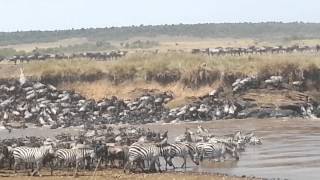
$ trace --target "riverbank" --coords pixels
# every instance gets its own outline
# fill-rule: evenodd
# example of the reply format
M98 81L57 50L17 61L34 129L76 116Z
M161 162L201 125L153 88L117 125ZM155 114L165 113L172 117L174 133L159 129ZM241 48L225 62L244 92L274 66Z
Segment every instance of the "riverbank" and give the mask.
M223 174L196 173L188 172L184 173L180 172L173 172L163 173L147 174L143 173L137 174L124 174L122 170L107 170L103 171L99 171L93 176L94 172L81 172L79 176L76 179L81 180L139 180L257 180L260 178L248 177L244 177L230 176ZM75 179L72 175L72 173L61 172L57 172L52 176L49 175L49 172L43 172L43 177L42 175L41 180L54 180ZM35 177L19 175L15 176L12 174L8 174L4 172L0 172L0 176L2 180L16 180L25 179L32 180L39 179L39 177Z

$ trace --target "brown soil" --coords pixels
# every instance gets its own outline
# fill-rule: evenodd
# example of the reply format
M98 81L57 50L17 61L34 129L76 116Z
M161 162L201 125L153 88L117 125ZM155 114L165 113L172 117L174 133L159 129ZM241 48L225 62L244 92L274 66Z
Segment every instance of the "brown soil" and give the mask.
M257 90L249 90L248 92L241 96L241 98L254 102L259 105L261 106L265 106L272 105L277 107L286 105L290 104L294 105L295 104L303 104L308 101L308 97L312 99L312 96L308 95L308 94L292 90L277 90L263 89L259 89Z
M120 170L106 170L97 172L95 176L93 176L94 172L83 172L79 173L79 175L76 179L83 180L122 180L174 180L178 179L185 180L238 180L253 179L255 178L238 177L228 176L221 174L209 174L189 173L191 172L186 173L180 172L182 173L161 173L147 174L143 173L131 174L125 174ZM46 180L69 179L74 179L72 172L54 172L54 176L49 176L49 172L42 172L41 180ZM26 179L31 180L36 179L40 179L40 177L35 177L27 176L21 173L15 176L12 172L5 172L1 171L0 176L1 180L15 180Z
M0 79L17 78L18 78L20 73L19 68L21 66L19 66L12 64L4 64L0 63Z

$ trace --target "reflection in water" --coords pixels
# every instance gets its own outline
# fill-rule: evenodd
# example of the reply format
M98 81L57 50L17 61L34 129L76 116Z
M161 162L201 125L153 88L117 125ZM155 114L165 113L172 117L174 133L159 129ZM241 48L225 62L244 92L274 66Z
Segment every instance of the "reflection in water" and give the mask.
M241 153L240 161L226 161L221 163L205 161L197 168L190 160L187 163L188 171L203 172L213 172L226 173L232 175L242 175L271 178L306 179L320 179L320 120L300 119L251 119L249 120L225 120L202 123L202 126L207 128L218 135L227 134L237 131L235 130L254 131L259 136L263 137L263 144L259 146L248 146L245 152ZM60 129L60 130L34 129L27 129L25 130L15 130L10 134L5 131L0 131L0 138L19 136L23 136L38 135L43 136L54 135L66 130ZM182 134L186 127L192 128L196 128L199 123L190 123L186 124L159 124L143 125L152 129L163 130L168 129L171 140L178 135ZM181 159L175 157L174 162L179 167L182 163Z

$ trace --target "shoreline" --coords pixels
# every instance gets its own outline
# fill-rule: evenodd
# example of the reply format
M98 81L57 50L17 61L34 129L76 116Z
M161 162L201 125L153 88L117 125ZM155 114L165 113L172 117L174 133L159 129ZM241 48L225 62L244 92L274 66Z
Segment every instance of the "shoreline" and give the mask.
M98 180L102 179L123 180L130 179L141 180L139 179L152 180L156 179L159 180L180 179L187 180L195 180L193 179L202 180L259 180L265 178L249 177L244 176L246 175L241 176L237 176L225 174L217 173L188 172L175 172L151 173L135 173L125 174L122 170L118 169L109 169L105 170L100 170L96 172L95 176L93 176L94 172L84 171L80 171L77 179L94 179ZM48 180L73 178L72 172L60 171L54 171L54 175L51 177L49 171L45 170L46 171L42 171L42 175L41 179ZM18 175L14 175L12 170L7 170L4 172L8 172L8 174L1 171L0 175L1 179L8 180L12 180L24 178L28 178L30 180L40 178L36 176L35 177L27 176L25 172L24 174L20 173Z

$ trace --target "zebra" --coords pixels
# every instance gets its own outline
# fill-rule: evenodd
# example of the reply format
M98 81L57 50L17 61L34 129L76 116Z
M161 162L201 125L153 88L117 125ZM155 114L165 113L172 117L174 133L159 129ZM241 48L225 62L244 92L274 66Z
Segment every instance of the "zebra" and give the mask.
M75 176L77 175L79 166L81 162L86 162L87 159L94 159L96 156L95 152L93 149L87 148L75 148L73 149L58 149L55 154L56 160L56 164L60 162L60 163L68 164L68 166L71 162L71 164L75 163L76 166L75 171ZM59 164L61 165L63 164Z
M160 156L164 157L165 161L171 166L173 165L170 158L168 161L168 155L169 147L170 147L167 143L163 144L163 143L158 144L152 143L134 143L129 147L128 156L128 160L124 168L124 173L129 167L129 172L134 164L135 162L144 172L144 161L150 162L149 170L155 170L155 165L157 165L159 170L160 173L161 171L159 158Z
M183 167L186 171L186 160L188 155L196 165L199 165L199 154L197 149L195 145L194 144L186 143L175 143L173 144L169 144L169 150L168 155L170 159L169 158L170 163L171 161L174 157L179 157L183 158L183 163L181 167L182 169ZM175 169L175 167L173 164L173 168ZM167 168L167 163L166 165L166 170Z
M220 137L211 137L208 142L211 143L221 142L224 143L228 144L229 146L233 146L237 148L237 150L241 151L245 151L246 139L245 140L246 136L244 134L243 136L241 131L237 131L235 134L227 135Z
M207 137L202 137L198 135L193 133L187 129L185 133L181 135L176 137L175 140L176 143L187 142L191 143L190 142L196 143L194 142L203 142L207 140Z
M225 143L219 142L217 143L197 143L196 146L200 154L200 160L201 162L204 158L205 157L209 158L209 160L215 159L219 161L224 161L226 153L227 154L228 154L235 158L237 160L239 160L239 154L236 148Z
M245 141L242 139L235 139L231 137L223 136L225 137L213 137L209 139L208 143L224 143L230 145L228 146L232 146L236 148L237 150L242 152L245 151Z
M14 172L17 173L17 171L16 169L19 164L24 163L35 163L36 165L36 171L35 169L32 173L32 176L36 175L38 173L39 176L41 176L40 171L41 166L43 163L46 156L50 154L53 154L54 152L52 145L44 145L40 147L29 147L23 146L14 148L12 151L15 163L14 164Z

